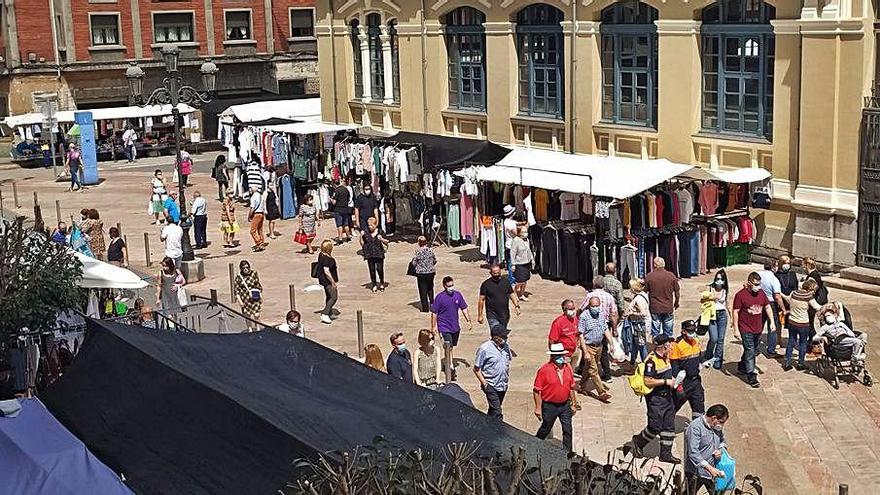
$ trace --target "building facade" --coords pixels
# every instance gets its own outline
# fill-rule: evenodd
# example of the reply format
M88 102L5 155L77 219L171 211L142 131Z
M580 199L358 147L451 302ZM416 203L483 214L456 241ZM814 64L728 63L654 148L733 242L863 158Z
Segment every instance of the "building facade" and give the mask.
M734 0L666 1L556 0L552 1L488 0L465 1L317 0L317 32L324 120L357 123L385 130L400 129L488 139L499 143L580 153L664 159L716 169L762 167L772 172L773 209L756 211L761 246L768 255L784 251L815 258L832 267L855 264L859 229L860 128L864 96L869 95L875 72L875 6L867 0L792 1Z
M181 49L181 68L187 81L198 83L198 68L205 58L211 58L220 68L217 99L210 108L221 110L229 105L273 96L318 94L314 0L195 0L191 1L143 0L8 0L2 5L2 38L3 62L0 92L8 96L4 106L0 101L0 109L12 115L34 111L33 93L42 91L58 93L60 109L83 109L127 104L128 88L124 73L129 61L137 61L146 72L145 88L153 88L161 82L164 72L160 51L166 44L175 44Z

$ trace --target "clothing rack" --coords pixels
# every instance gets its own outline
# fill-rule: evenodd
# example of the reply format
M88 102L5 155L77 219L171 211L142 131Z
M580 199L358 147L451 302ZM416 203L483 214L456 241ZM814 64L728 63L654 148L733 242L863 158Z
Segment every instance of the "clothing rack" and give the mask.
M741 208L728 212L719 214L709 215L703 215L693 214L691 218L692 221L698 220L702 221L719 220L727 219L732 218L736 218L748 215L749 212L748 208Z

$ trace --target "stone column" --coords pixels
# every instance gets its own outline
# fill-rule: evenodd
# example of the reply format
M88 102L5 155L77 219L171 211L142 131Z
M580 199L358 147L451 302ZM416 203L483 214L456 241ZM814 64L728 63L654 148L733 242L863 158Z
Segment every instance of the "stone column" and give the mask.
M204 0L206 35L207 52L209 56L216 56L216 43L214 27L215 26L214 21L213 0ZM131 3L137 3L135 0ZM224 40L225 38L225 32L224 34ZM221 39L222 44L223 39Z
M486 38L486 82L491 81L491 86L487 86L487 106L490 110L487 114L487 131L489 140L501 143L510 143L514 142L510 119L518 112L517 102L518 98L517 78L518 70L517 51L515 35L515 24L510 22L485 22L484 26Z
M383 104L390 105L394 103L393 94L393 67L391 43L391 36L389 35L387 26L381 26L381 33L379 37L382 46L383 62L384 94Z
M576 134L574 143L566 142L568 150L573 148L576 153L593 154L596 149L594 135L592 129L593 124L601 119L601 107L595 104L601 101L601 62L599 29L600 23L595 21L577 21L575 47L571 51L576 57L576 74L567 74L565 78L577 76L575 94L568 97L574 99L574 113L573 118ZM566 89L571 87L567 84Z
M363 95L360 95L363 102L367 104L371 102L372 89L370 67L369 37L362 27L361 33L357 36L360 42L362 74L362 81Z
M658 85L658 155L672 161L686 164L695 162L693 141L690 136L701 129L700 118L702 97L700 47L699 39L701 22L690 20L657 20L656 24L658 33L658 80L654 83Z

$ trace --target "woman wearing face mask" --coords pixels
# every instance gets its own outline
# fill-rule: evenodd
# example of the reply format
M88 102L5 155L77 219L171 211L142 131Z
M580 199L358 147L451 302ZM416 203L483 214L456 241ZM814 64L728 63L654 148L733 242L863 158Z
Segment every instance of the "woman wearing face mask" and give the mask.
M278 326L277 329L281 331L295 335L299 337L305 337L304 328L301 322L301 314L297 311L291 309L286 316L285 323Z
M441 357L435 346L433 333L429 330L423 329L419 331L418 340L419 346L415 353L415 357L412 364L413 368L413 374L416 384L434 390L439 388L441 381Z
M799 353L797 369L802 370L805 366L805 357L807 352L810 329L810 323L809 310L817 311L822 308L814 298L817 286L816 281L808 277L804 282L802 288L794 291L789 295L784 295L784 300L790 309L786 321L789 336L786 348L785 361L783 368L786 372L792 368L793 348L797 345Z
M528 241L528 229L525 225L519 228L517 236L511 240L510 251L510 257L513 268L515 282L514 291L520 301L528 301L526 290L527 283L530 278L530 273L534 257Z
M367 263L371 282L371 289L373 293L385 290L384 271L384 266L385 250L389 243L378 231L378 222L376 218L370 218L368 221L368 231L363 233L359 239L362 250L363 256Z
M728 279L725 270L721 269L716 272L713 283L710 286L710 290L714 299L715 309L715 319L709 323L709 341L704 352L703 365L707 367L710 365L719 370L721 369L723 362L725 337L728 324L728 289L729 291Z
M647 359L646 334L646 326L647 320L650 316L648 299L644 291L644 282L640 279L632 279L630 282L630 289L633 295L632 300L623 314L631 326L632 332L632 340L630 356L630 361L631 365L635 366L637 353L642 363Z
M306 236L307 243L302 252L304 254L310 254L314 253L315 249L312 244L316 236L316 228L320 225L320 221L317 215L317 210L314 205L314 199L311 194L307 194L304 199L304 203L300 207L299 215L300 221L300 229Z
M181 271L175 268L174 261L169 257L165 257L160 264L161 269L158 277L159 283L157 287L157 307L162 309L162 314L171 320L175 319L177 313L181 308L177 294L178 290L186 284L185 279ZM162 323L168 320L162 319Z
M435 254L428 244L428 239L421 235L418 239L418 248L411 261L417 281L421 310L424 313L428 312L434 301L433 285L436 272L435 266L437 262Z
M242 313L249 319L247 322L248 331L252 332L258 330L258 325L255 321L259 321L262 302L262 285L256 272L252 270L248 261L242 260L240 263L240 271L235 280L234 291L240 304Z
M817 313L822 323L820 328L813 339L814 344L822 342L823 338L830 342L852 349L852 360L858 362L864 363L865 356L864 352L864 348L867 338L865 333L856 334L846 322L845 312L839 303L830 303L822 307Z
M154 176L151 180L151 186L150 209L155 218L154 222L156 225L160 224L160 216L164 210L164 203L168 196L167 195L166 184L161 170L157 169L154 172Z

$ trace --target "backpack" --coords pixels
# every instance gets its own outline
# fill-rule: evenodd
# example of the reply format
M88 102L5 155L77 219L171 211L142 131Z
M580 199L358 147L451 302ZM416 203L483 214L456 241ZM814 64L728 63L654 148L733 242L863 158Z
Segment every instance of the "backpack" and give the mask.
M636 395L641 397L649 394L652 389L645 384L645 362L643 361L636 366L634 374L627 377L630 387Z

